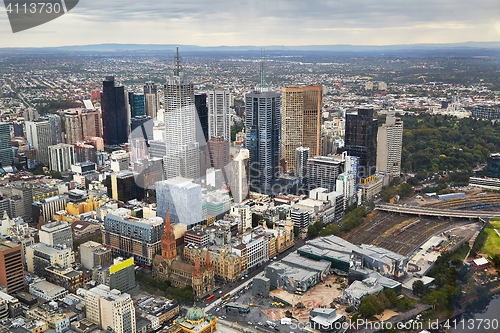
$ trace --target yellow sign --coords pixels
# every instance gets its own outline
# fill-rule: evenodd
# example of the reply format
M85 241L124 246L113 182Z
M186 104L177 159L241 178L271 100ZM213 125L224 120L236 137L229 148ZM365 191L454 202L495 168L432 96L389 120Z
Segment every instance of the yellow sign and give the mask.
M110 266L109 270L110 274L116 273L117 272L127 267L135 265L134 264L134 258L132 257L128 259L123 261L123 262Z

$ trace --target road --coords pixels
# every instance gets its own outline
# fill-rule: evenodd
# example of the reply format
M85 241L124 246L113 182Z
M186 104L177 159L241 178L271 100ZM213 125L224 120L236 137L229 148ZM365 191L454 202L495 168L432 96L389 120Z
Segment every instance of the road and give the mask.
M213 301L205 307L205 313L211 310L219 304L218 300L223 296L228 293L232 295L236 293L243 288L244 288L251 282L254 277L262 272L269 263L274 262L270 260L270 261L264 263L258 267L254 268L249 272L247 273L248 277L243 280L238 280L237 282L233 282L226 285L221 288L220 291L215 293L215 297ZM277 261L289 254L297 250L297 249L305 244L305 240L297 240L292 247L277 255Z

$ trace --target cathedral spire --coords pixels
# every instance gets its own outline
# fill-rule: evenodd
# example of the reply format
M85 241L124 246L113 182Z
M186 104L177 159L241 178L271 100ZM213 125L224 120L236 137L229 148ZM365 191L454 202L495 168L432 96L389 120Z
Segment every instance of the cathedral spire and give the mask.
M206 248L206 258L205 260L206 266L210 268L211 266L211 261L210 257L209 250L210 249Z
M168 209L166 210L164 231L162 237L162 257L168 260L172 260L177 256L176 249L176 240L171 226L169 214Z

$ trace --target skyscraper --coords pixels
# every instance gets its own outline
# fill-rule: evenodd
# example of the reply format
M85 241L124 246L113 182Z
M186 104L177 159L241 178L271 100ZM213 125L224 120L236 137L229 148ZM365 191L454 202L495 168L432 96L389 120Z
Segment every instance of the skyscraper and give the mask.
M345 136L345 146L342 150L347 152L351 156L355 156L359 157L359 178L365 178L374 175L376 170L377 152L377 132L378 130L377 121L374 117L374 113L373 109L358 109L357 113L346 113Z
M163 158L164 164L164 170L166 179L179 176L183 177L196 179L200 176L199 144L196 140L196 135L197 115L195 106L194 87L181 70L180 58L177 49L176 64L173 75L168 78L165 87L164 100L165 108L164 125L165 123L166 154Z
M25 123L26 127L27 141L34 147L37 153L37 162L39 163L48 164L49 160L48 151L48 146L51 146L52 140L50 133L50 123L47 121L28 121Z
M377 171L386 173L399 178L401 170L401 156L403 132L403 121L399 118L397 118L393 115L388 115L385 124L378 128L377 141Z
M267 91L257 91L246 94L245 99L246 114L245 125L246 133L245 146L249 151L249 171L250 191L268 194L272 194L274 185L279 177L280 141L281 119L280 106L281 108L281 97L279 93Z
M83 141L82 121L81 116L79 111L73 110L71 111L66 111L64 115L65 143L70 144L77 142Z
M10 125L4 122L0 122L0 166L10 166L13 161L13 152L11 143L10 130Z
M229 164L225 166L225 171L226 175L231 191L232 196L235 203L241 203L248 195L248 176L247 176L249 153L248 149L241 148L237 155Z
M222 136L226 141L230 141L230 94L228 90L216 89L209 92L208 95L208 116L209 138L214 137L218 137Z
M207 165L216 169L220 169L224 172L225 166L229 163L230 153L230 148L229 141L225 140L223 136L212 136L210 140L207 143L208 158Z
M301 146L310 148L310 152L311 156L321 155L321 117L323 86L319 85L311 85L302 87L286 87L282 89L282 102L281 157L286 161L289 172L293 173L295 168L295 149Z
M295 151L295 170L294 172L295 176L299 178L299 185L301 188L305 188L307 184L307 163L310 156L310 147L298 147Z
M209 140L208 114L207 99L207 94L201 93L203 94L195 94L195 104L199 121L200 121L201 129L202 129L205 142ZM198 140L201 136L197 133L198 134L196 136Z
M86 110L82 111L81 115L82 121L82 130L84 138L87 137L102 137L101 111L97 110Z
M128 95L128 99L130 111L130 117L137 117L144 116L146 115L145 106L145 96L146 95L137 93L129 92Z
M62 123L61 118L59 115L55 114L51 114L47 116L50 124L51 135L52 141L52 145L55 145L63 142L62 129Z
M317 188L326 188L329 192L336 191L336 181L339 175L344 172L344 161L335 158L322 156L316 156L314 157L310 157L307 162L307 178L310 191L311 190Z
M143 89L145 101L145 111L146 115L156 120L158 110L160 109L159 98L158 93L157 86L153 81L149 81L144 84L144 89Z
M123 86L115 87L114 76L107 76L103 82L103 91L101 97L101 102L103 125L103 138L106 146L111 146L123 144L128 142L128 119L129 119L127 111L125 91Z

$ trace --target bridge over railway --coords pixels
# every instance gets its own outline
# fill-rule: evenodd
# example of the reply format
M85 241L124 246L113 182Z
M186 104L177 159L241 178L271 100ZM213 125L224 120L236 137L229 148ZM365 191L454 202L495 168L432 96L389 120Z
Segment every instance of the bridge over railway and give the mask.
M414 207L410 206L406 206L391 204L385 204L381 205L377 205L375 208L376 210L389 212L394 213L424 216L444 218L458 218L476 220L483 219L487 219L495 217L500 217L500 212L483 211L469 210L459 210L445 209L422 206Z

